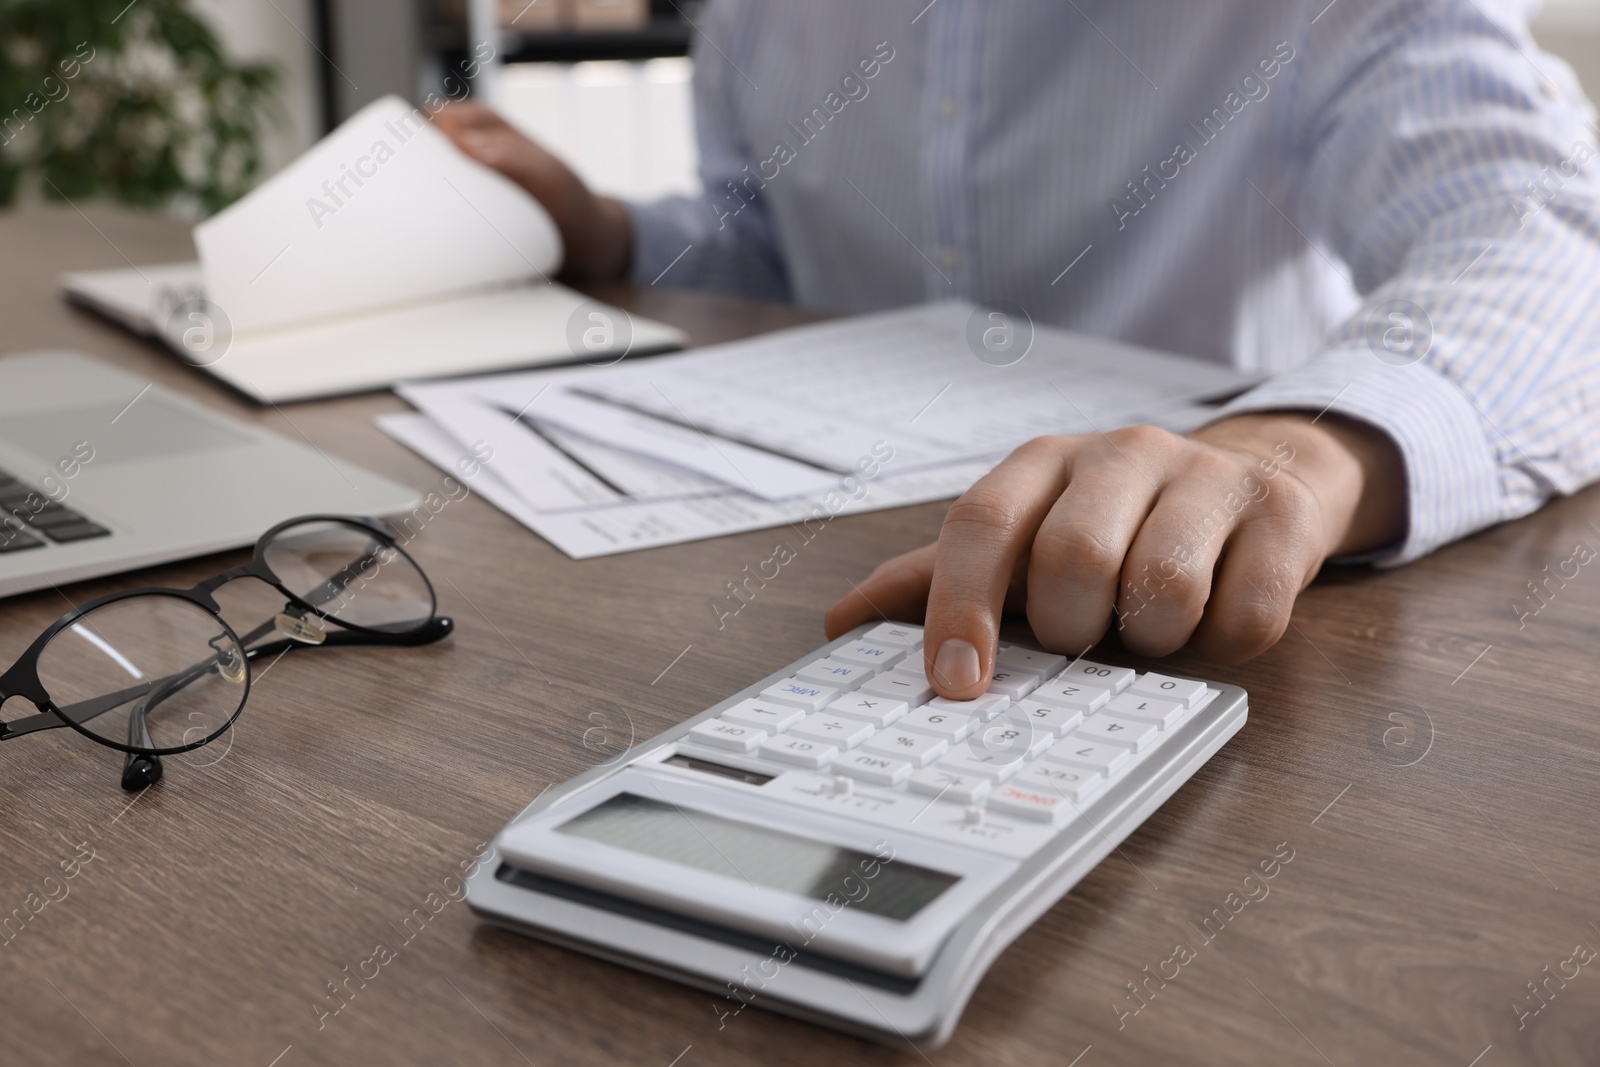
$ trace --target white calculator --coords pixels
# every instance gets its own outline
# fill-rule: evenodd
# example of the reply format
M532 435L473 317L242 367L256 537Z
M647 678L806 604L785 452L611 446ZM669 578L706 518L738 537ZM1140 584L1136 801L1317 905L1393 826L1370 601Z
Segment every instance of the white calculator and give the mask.
M485 864L469 882L468 903L484 918L542 939L711 991L723 1014L761 1006L891 1044L946 1042L978 981L996 956L1193 775L1247 720L1247 697L1241 688L1065 657L1002 643L993 684L985 697L963 703L936 698L924 675L921 628L904 623L866 625L604 765L544 793L498 834L496 864Z

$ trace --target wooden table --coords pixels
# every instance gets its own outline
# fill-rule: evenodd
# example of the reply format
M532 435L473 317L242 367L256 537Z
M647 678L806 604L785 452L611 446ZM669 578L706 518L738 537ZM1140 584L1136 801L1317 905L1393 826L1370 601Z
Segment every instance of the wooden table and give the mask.
M997 961L943 1050L887 1049L753 1009L719 1023L717 998L493 929L449 897L453 876L529 798L816 647L825 608L878 560L935 536L941 504L836 520L721 630L707 600L775 543L762 532L584 562L573 562L477 498L448 506L411 545L460 627L449 643L424 649L327 652L288 660L261 677L233 741L169 761L166 780L131 802L117 787L115 755L63 730L0 748L0 915L15 915L0 948L0 1062L38 1064L679 1064L1144 1064L1577 1064L1600 1060L1600 958L1600 902L1597 836L1600 562L1563 581L1546 576L1600 550L1600 493L1591 491L1395 571L1331 570L1301 597L1288 637L1252 664L1222 668L1180 654L1170 667L1243 685L1251 693L1251 723L1174 798ZM441 475L374 429L372 417L404 406L389 394L263 410L250 406L158 349L59 302L59 271L188 258L184 227L120 213L53 208L0 218L0 348L73 347L420 488ZM621 290L602 294L711 342L801 321L797 312L684 293ZM6 664L69 603L49 591L10 599L0 615L0 659ZM188 584L235 561L223 556L67 588L74 601L133 584ZM330 995L382 945L394 951L345 1003ZM1258 866L1275 854L1293 856L1263 880Z

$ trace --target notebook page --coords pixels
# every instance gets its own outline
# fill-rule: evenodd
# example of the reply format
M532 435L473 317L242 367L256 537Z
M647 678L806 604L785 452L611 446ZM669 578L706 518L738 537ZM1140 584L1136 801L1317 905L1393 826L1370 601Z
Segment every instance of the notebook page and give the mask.
M366 106L289 166L242 199L194 229L208 298L227 315L236 336L275 326L305 323L523 279L544 280L559 268L564 250L552 219L532 197L504 177L464 155L416 109L392 94Z

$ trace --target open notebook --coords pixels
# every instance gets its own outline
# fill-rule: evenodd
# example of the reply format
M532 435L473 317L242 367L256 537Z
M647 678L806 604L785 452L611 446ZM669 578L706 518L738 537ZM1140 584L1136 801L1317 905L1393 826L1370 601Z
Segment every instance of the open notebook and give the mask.
M459 152L421 113L394 95L363 108L286 169L193 231L200 262L70 273L61 279L66 296L136 331L159 338L181 356L259 401L278 402L378 389L403 380L575 361L611 362L621 355L679 347L684 337L673 327L622 313L548 280L563 259L560 235L542 206L506 178Z

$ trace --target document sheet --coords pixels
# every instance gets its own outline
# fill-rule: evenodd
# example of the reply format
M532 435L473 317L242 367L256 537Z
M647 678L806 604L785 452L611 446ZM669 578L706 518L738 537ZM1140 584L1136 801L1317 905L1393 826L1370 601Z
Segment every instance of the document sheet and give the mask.
M970 336L974 323L990 329L986 309L954 301L829 322L676 355L634 360L603 368L571 368L402 385L398 391L419 413L383 417L382 429L450 473L464 456L488 453L479 485L485 497L570 555L582 558L784 524L817 524L834 516L958 496L1014 447L1036 435L1102 432L1138 421L1185 430L1205 420L1211 409L1201 403L1238 393L1250 380L1226 368L1056 330L1034 329L1021 356L1000 362Z

